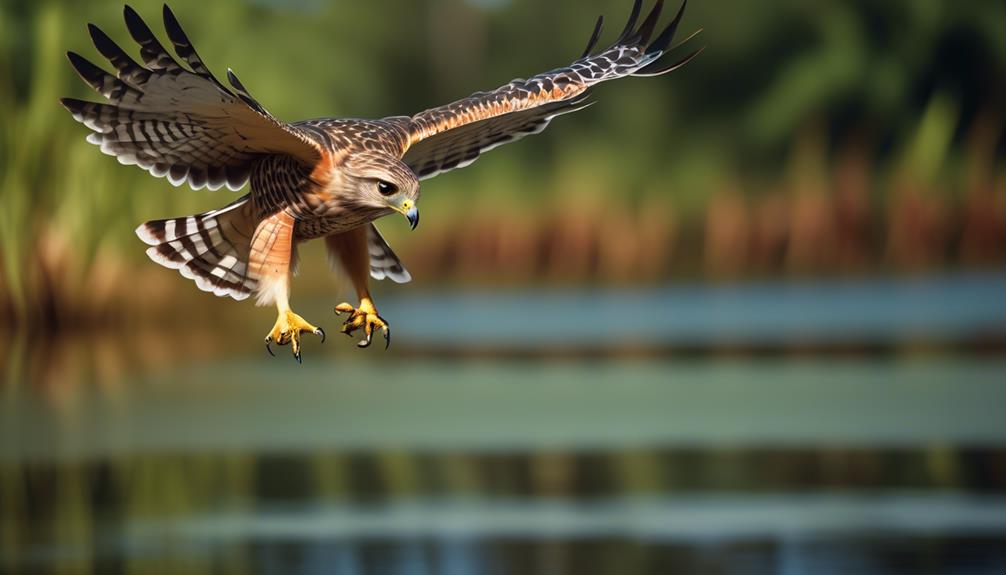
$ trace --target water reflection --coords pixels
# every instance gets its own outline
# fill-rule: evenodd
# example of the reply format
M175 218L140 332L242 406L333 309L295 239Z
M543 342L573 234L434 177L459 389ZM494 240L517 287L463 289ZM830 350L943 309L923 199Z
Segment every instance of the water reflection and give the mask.
M995 421L978 435L966 426L980 400L996 399L1006 369L996 361L849 362L809 361L802 367L759 359L728 368L707 360L674 367L657 363L671 381L650 383L645 360L566 366L541 364L548 381L511 380L511 397L491 394L502 382L473 382L466 374L526 373L520 366L482 360L445 364L463 372L455 381L428 365L406 361L423 393L413 394L402 384L331 382L318 376L330 366L306 369L306 379L322 383L261 382L275 372L261 367L236 371L239 383L221 383L214 376L233 367L200 366L205 379L168 384L140 377L110 396L103 387L81 392L76 407L32 405L36 393L9 393L4 424L16 433L0 450L2 557L11 572L329 572L337 565L340 573L608 573L715 572L846 573L852 566L865 572L994 572L1006 563L1006 444ZM927 402L943 402L941 387L954 386L963 398L941 407L955 425L926 427L894 415L907 429L896 435L877 418L848 419L851 428L865 425L873 444L828 422L828 384L844 380L851 386L906 388L881 403L904 404L928 418ZM793 436L781 442L762 403L733 405L734 384L755 385L771 404L793 390L786 376L826 398L820 405L803 395L798 402L820 416L818 424L796 417L783 423ZM512 421L521 404L543 401L549 409L571 404L572 417L556 414L551 423L586 443L567 447L536 443L550 425L523 434L498 420ZM454 400L453 408L471 408L471 388L488 394L499 410L476 409L483 426L461 429L447 417L412 419L402 409L430 415L432 407ZM656 402L669 420L659 427L667 434L630 440L612 424L636 412L640 419L627 429L647 429L658 419L637 407ZM676 391L681 397L708 394L703 423L674 426L693 406L673 405ZM611 404L610 420L592 410L614 384L626 405ZM721 436L723 419L754 410L731 440ZM340 412L332 397L367 415L340 428ZM300 394L326 407L313 412L288 397ZM446 441L452 434L467 433L460 450ZM265 418L271 411L296 414L301 420ZM137 418L121 428L113 420L137 411ZM63 424L71 435L36 432ZM303 424L303 429L276 443L269 440ZM380 399L405 393L405 405ZM853 389L862 407L872 399ZM852 407L844 406L837 421L847 419ZM559 395L538 396L543 385ZM929 399L910 399L928 388Z
M606 343L604 355L546 346L534 353L510 333L492 333L493 342L426 350L406 329L394 353L318 347L302 366L267 358L212 330L129 330L0 345L4 383L0 396L0 571L15 573L509 573L997 573L1006 571L1006 368L997 346L976 347L975 324L994 342L1006 331L994 312L976 324L944 309L940 314L894 316L933 318L919 344L888 324L869 354L809 352L783 345L753 353L712 349L697 355L674 350L675 334L704 329L693 314L677 328L659 324L666 345L640 353ZM843 330L884 323L848 317ZM761 334L771 314L752 312Z
M716 542L694 545L639 541L630 539L540 540L512 539L486 543L467 539L444 541L411 540L401 541L358 541L343 543L321 543L304 547L287 544L264 544L253 549L255 572L345 573L350 574L375 573L397 574L440 573L446 574L573 573L608 575L647 573L812 573L818 574L937 573L993 574L1002 572L1001 541L978 537L949 539L937 538L834 541L816 541L796 537L782 541L762 540L730 543ZM920 546L933 550L923 556L917 552Z
M851 573L926 572L991 573L1006 567L1006 451L999 449L913 449L885 450L795 449L667 449L630 452L418 453L191 454L134 455L77 464L6 463L0 467L4 488L4 560L19 573L57 569L146 572L261 572L352 573L653 573L670 568L692 572Z

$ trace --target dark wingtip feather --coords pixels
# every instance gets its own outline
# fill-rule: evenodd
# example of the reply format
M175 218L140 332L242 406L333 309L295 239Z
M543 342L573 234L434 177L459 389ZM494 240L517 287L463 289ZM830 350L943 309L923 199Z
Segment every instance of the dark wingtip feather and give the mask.
M127 28L134 40L141 44L141 48L146 43L151 41L158 46L160 45L155 36L147 24L133 8L128 5L124 5L124 17Z
M116 69L116 74L119 78L132 83L142 83L150 72L141 67L98 27L93 24L88 24L88 29L95 47Z
M164 4L162 9L165 28L169 38L176 46L185 46L194 52L191 42L184 31L180 23L168 4Z
M96 49L105 57L111 60L119 55L124 53L114 41L95 24L87 23L89 34Z
M234 95L219 82L199 56L175 15L168 5L164 3L162 11L165 29L177 55L187 62L193 71L211 81L220 89L229 94Z
M238 90L243 92L247 92L244 86L236 76L231 68L227 68L227 76L228 80L234 88Z
M165 3L162 9L162 15L165 25L166 30L170 38L174 41L176 36L188 43L188 40L177 19L168 5Z
M94 82L103 76L104 71L88 60L77 53L69 50L66 55L71 65L80 77L86 81L89 85L95 86Z
M125 5L123 12L127 29L134 40L142 45L152 36L152 32L136 11L130 5Z
M666 50L673 39L674 35L683 16L684 11L688 0L684 0L675 17L672 21L662 32L646 49L646 53L652 53Z
M60 104L73 115L75 120L79 122L83 122L83 114L85 109L93 103L73 98L65 97L59 99Z
M636 36L639 38L638 42L642 44L649 42L663 9L664 0L657 0L657 1L647 17L637 32Z
M107 57L107 53L110 47L114 46L114 43L99 27L92 23L87 24L88 31L93 43L98 51Z
M125 20L127 27L132 34L135 30L149 30L145 23L136 11L130 5L126 4L123 9L124 20Z
M260 103L253 98L234 73L229 67L226 74L229 82L237 91L237 96L250 107L263 114L268 115L268 113Z
M187 54L179 48L184 47L188 50L194 51L188 38L177 19L167 4L164 4L162 11L164 26L170 41L174 46L175 52L182 58L187 60Z
M84 70L89 71L97 69L100 70L97 66L76 52L71 51L67 51L66 55L71 64L78 73L83 73Z
M617 39L614 44L618 45L624 42L632 33L642 9L642 0L635 0L629 19L625 27Z
M78 101L71 98L63 97L58 100L61 106L62 106L67 110L72 113L73 113L77 110L74 103Z
M588 57L598 40L602 31L603 25L603 15L598 17L598 18L589 41L581 57L582 58Z

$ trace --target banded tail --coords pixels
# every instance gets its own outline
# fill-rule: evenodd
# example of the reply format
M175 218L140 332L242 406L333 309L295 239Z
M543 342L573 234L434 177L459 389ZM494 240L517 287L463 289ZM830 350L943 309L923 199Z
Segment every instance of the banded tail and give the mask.
M247 195L222 209L185 217L145 222L136 229L137 236L151 247L145 252L155 262L170 269L177 269L184 277L194 280L199 289L220 296L229 296L238 301L246 299L257 287L258 280L248 276L248 266L252 239L256 223L252 215L251 204Z

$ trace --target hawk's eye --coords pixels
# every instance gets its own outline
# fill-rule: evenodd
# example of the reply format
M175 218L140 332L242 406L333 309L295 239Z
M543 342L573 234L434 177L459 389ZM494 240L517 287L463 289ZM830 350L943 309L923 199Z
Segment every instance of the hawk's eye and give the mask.
M389 196L394 194L399 191L397 186L391 183L379 179L378 184L378 189L382 195Z

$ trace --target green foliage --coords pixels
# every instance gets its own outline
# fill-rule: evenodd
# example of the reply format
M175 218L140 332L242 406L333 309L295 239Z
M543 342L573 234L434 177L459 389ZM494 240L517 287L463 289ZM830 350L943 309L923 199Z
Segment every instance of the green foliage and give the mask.
M614 205L635 203L644 195L659 195L686 217L701 217L708 197L731 179L773 178L783 168L798 131L821 125L833 142L863 128L899 162L928 181L961 146L960 128L982 110L1000 110L1006 88L1006 5L992 0L952 3L937 0L775 1L770 4L730 0L692 3L681 28L681 37L702 26L706 30L690 44L709 47L697 60L670 76L602 86L597 92L598 105L576 116L558 119L548 134L494 152L472 169L450 174L424 185L424 211L459 215L471 204L519 214L562 203L581 192L597 194ZM631 4L628 0L480 1L268 2L202 2L178 0L171 3L204 59L219 74L233 66L253 94L280 118L291 120L328 115L372 117L410 113L570 61L579 54L598 12L608 17L604 40L615 35ZM121 6L106 1L19 1L0 3L0 233L0 297L23 309L39 297L31 279L50 244L69 246L79 266L66 281L81 280L100 249L129 258L143 256L130 231L142 220L209 209L232 200L229 194L177 190L135 168L123 167L83 141L85 133L56 103L59 96L98 98L75 78L62 53L71 49L101 63L83 25L91 20L135 53L121 20ZM159 32L160 2L142 1L136 7Z

